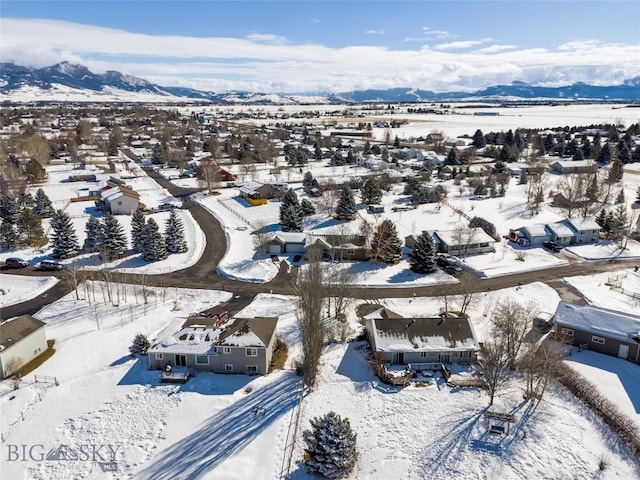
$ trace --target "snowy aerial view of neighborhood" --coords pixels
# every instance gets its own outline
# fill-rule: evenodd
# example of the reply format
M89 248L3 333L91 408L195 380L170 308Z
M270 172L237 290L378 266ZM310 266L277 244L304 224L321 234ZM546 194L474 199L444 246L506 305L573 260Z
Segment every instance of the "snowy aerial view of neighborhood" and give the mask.
M639 2L441 1L33 1L3 0L0 28L0 478L45 480L460 479L632 480L640 478L640 12Z

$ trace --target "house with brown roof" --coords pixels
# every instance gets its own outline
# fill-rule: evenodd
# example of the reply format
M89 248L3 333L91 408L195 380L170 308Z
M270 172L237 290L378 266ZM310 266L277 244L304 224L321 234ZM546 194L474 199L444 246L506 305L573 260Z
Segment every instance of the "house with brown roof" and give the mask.
M364 319L367 337L373 351L383 355L387 363L394 365L411 365L414 370L437 368L442 364L457 363L469 363L476 360L480 345L467 315L452 312L426 317L405 317L383 307L367 305L369 312L359 311Z
M254 318L233 318L223 323L217 322L207 324L206 319L198 319L196 323L188 321L177 331L166 331L161 333L148 350L149 363L152 369L165 370L180 367L202 371L209 371L217 373L235 373L264 375L268 372L276 340L276 328L278 319L274 317L256 317Z
M140 206L140 195L133 190L124 186L119 186L103 190L100 195L102 197L96 202L97 206L107 212L117 215L121 214L132 215Z
M0 326L0 379L6 378L15 373L17 369L26 364L47 350L48 346L45 330L45 323L27 314L5 321L1 321Z

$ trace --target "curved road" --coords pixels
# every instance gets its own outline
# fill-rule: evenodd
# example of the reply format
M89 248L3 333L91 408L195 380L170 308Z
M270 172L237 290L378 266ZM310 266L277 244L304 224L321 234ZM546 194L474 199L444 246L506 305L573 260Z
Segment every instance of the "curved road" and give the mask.
M287 265L283 262L277 276L268 283L250 283L233 280L217 274L217 266L226 252L226 237L218 220L205 209L196 203L188 200L184 203L206 236L206 246L201 258L192 266L182 270L160 275L127 274L122 276L122 282L168 287L207 289L224 289L239 297L233 301L235 311L250 303L255 294L269 292L281 294L293 294L296 272L295 267L289 274ZM413 287L364 288L355 286L350 288L349 296L360 299L373 300L380 298L391 298L454 295L470 292L483 292L536 282L544 282L556 289L563 300L579 303L584 302L581 296L562 281L562 277L594 274L634 266L638 259L585 262L572 262L567 265L485 279L481 279L469 271L463 271L460 283ZM33 314L42 308L72 291L72 283L63 279L42 295L24 302L2 308L0 316L4 319L27 313ZM177 187L152 170L147 170L148 175L177 198L188 196L198 190ZM34 270L6 270L2 273L40 276L53 274ZM100 279L102 273L93 271L81 271L82 279Z

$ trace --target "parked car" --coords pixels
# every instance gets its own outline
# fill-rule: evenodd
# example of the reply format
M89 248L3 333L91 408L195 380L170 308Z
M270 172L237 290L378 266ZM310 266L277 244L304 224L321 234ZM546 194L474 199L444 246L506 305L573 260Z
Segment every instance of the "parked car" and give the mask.
M563 247L556 243L556 242L551 241L547 241L543 243L543 247L556 253L561 251Z
M28 266L29 262L28 261L21 258L15 257L10 257L5 260L5 266L9 268L23 268Z
M40 262L39 267L40 270L53 271L57 270L61 270L63 267L62 263L56 261L50 260L44 260Z

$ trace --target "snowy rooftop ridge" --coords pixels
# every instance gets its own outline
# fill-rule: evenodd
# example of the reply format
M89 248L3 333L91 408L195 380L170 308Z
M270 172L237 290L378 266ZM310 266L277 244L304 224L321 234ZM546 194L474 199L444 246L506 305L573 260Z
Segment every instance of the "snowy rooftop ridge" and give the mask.
M633 341L633 336L640 335L640 316L608 309L591 305L582 306L570 304L565 302L560 302L555 313L554 319L554 323L560 326L578 329L598 335L603 335L625 341Z

